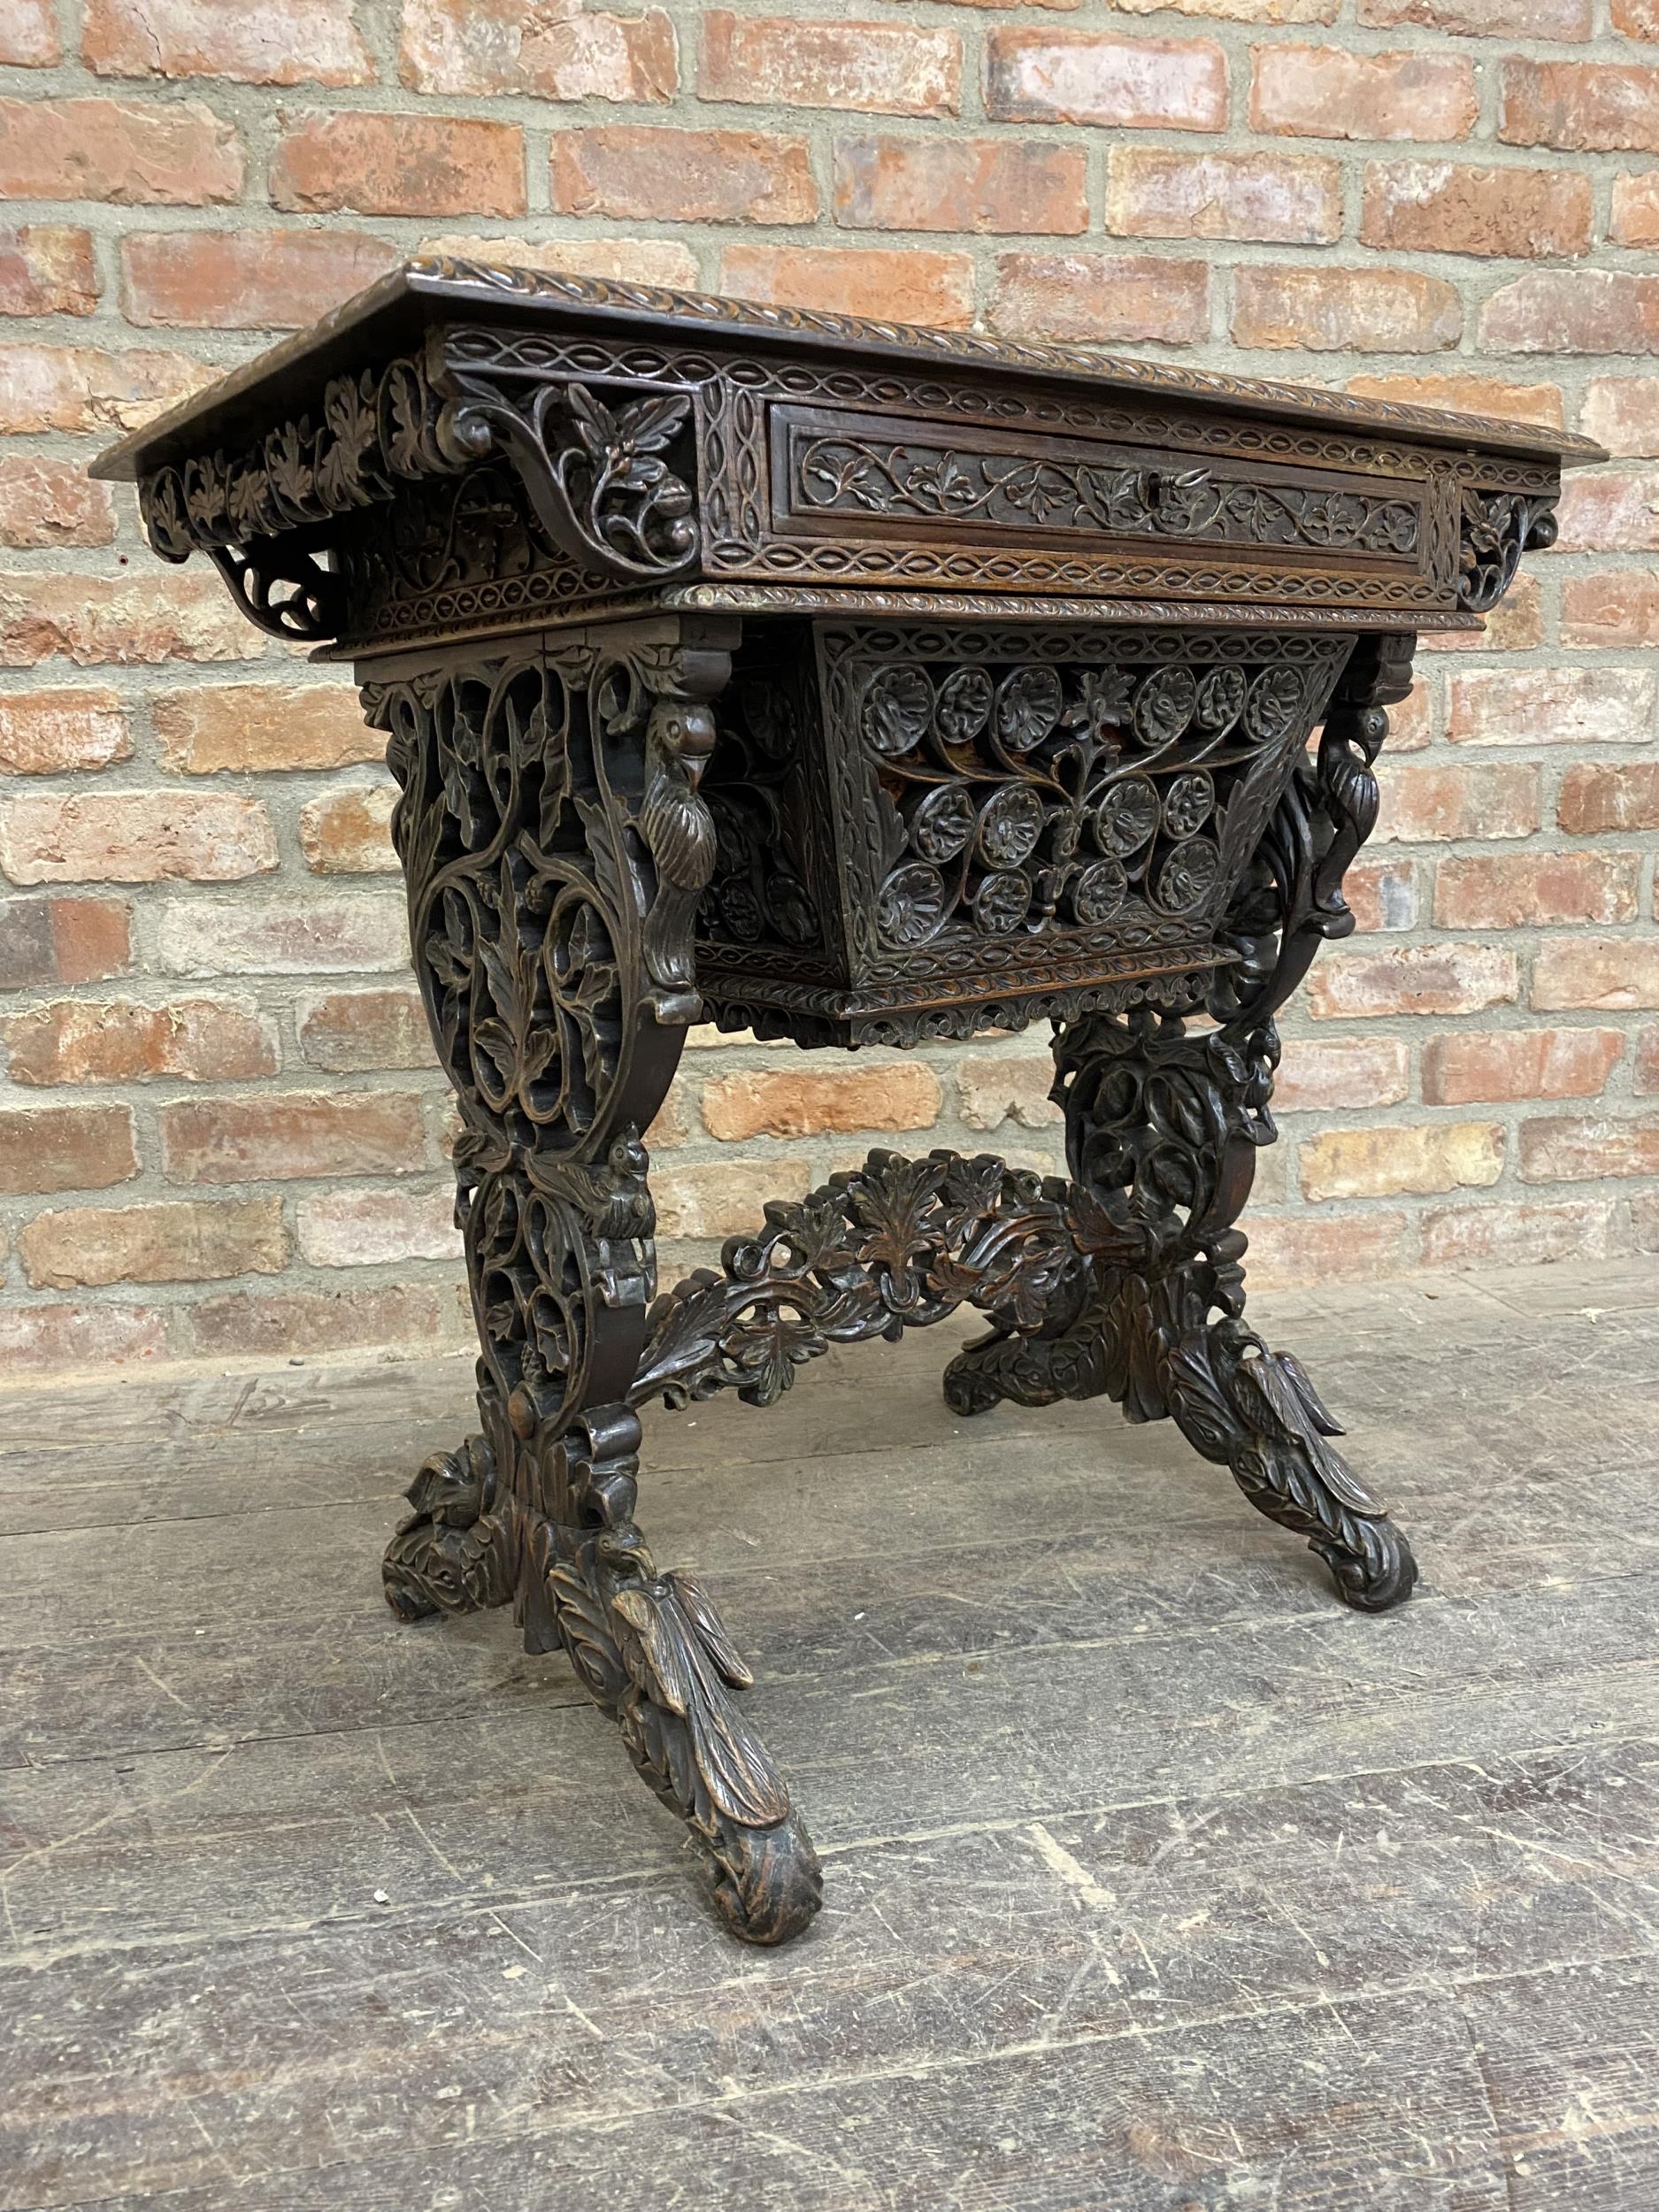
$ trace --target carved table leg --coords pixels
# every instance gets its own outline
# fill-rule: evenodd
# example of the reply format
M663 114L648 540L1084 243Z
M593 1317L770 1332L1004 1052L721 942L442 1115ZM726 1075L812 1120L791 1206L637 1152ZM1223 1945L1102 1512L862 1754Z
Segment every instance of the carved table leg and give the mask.
M729 673L730 630L664 618L568 638L545 650L488 647L365 695L402 787L393 830L408 881L413 952L436 1044L458 1096L457 1209L480 1342L480 1436L428 1462L409 1494L415 1510L386 1554L387 1595L402 1617L512 1601L530 1650L565 1647L595 1701L617 1721L634 1763L709 1855L722 1916L746 1940L774 1944L802 1930L820 1903L818 1862L781 1780L729 1694L751 1679L703 1589L691 1577L657 1571L634 1521L639 1424L626 1400L640 1361L654 1275L653 1219L641 1133L662 1103L698 1003L691 976L691 921L712 863L713 831L696 787L715 733L709 705Z
M1301 762L1262 840L1222 933L1240 958L1219 975L1207 1009L1219 1026L1191 1035L1179 1017L1088 1015L1056 1033L1056 1096L1065 1110L1074 1230L1092 1277L1085 1302L1033 1332L1007 1317L951 1363L944 1382L949 1401L963 1415L987 1410L1003 1397L1031 1405L1105 1394L1138 1422L1169 1415L1203 1456L1226 1465L1261 1512L1302 1534L1332 1569L1342 1598L1360 1609L1383 1610L1409 1596L1417 1572L1406 1540L1328 1440L1340 1432L1293 1356L1271 1352L1242 1322L1244 1236L1233 1226L1248 1196L1256 1149L1277 1133L1268 1108L1279 1045L1272 1015L1301 980L1320 941L1349 933L1354 918L1340 897L1341 876L1374 822L1378 793L1371 765L1387 730L1383 703L1403 696L1409 682L1410 639L1362 641L1327 716L1316 768Z

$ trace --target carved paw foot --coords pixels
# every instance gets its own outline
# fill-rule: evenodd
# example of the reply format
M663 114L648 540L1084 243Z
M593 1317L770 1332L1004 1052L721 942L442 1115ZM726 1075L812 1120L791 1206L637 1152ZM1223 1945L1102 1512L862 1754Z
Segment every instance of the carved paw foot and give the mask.
M398 1618L411 1622L440 1612L460 1613L504 1603L512 1593L506 1518L491 1512L495 1500L495 1469L490 1449L482 1436L472 1436L458 1452L434 1454L425 1463L405 1494L414 1510L400 1527L384 1554L382 1573L387 1601Z

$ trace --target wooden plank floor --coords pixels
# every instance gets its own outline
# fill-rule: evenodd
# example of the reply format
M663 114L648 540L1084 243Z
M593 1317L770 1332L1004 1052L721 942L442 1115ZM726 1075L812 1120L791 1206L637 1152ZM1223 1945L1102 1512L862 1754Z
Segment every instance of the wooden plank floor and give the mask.
M936 1386L955 1332L825 1360L770 1414L726 1403L649 1418L642 1519L660 1559L703 1570L760 1679L749 1705L802 1803L826 1863L826 1909L806 1939L779 1954L745 1951L713 1924L695 1864L560 1658L526 1658L503 1613L400 1629L379 1600L377 1563L402 1481L465 1423L465 1362L128 1379L0 1394L0 2208L142 2212L1653 2212L1659 2204L1659 1273L1635 1263L1385 1284L1253 1308L1277 1340L1301 1351L1417 1545L1425 1584L1402 1613L1368 1620L1340 1608L1315 1562L1164 1426L1133 1431L1102 1405L953 1420Z

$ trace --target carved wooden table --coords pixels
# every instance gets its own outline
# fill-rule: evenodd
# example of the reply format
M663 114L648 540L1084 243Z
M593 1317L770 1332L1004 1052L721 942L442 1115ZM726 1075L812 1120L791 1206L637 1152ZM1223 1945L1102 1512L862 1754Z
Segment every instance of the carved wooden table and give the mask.
M1600 457L1586 440L1171 367L472 265L422 260L111 451L101 472L138 480L151 545L169 562L206 552L252 621L351 663L395 774L415 967L461 1114L457 1200L480 1339L480 1434L421 1469L384 1565L388 1595L403 1617L511 1601L531 1650L563 1646L648 1782L706 1848L726 1922L757 1943L797 1933L819 1905L818 1862L783 1782L730 1694L751 1678L698 1582L657 1568L634 1519L641 1402L776 1398L813 1354L979 1307L990 1328L945 1370L957 1413L1102 1394L1138 1422L1166 1416L1269 1517L1309 1538L1349 1605L1379 1611L1407 1597L1417 1572L1405 1540L1328 1440L1340 1432L1300 1366L1245 1325L1240 1212L1271 1120L1276 1015L1322 941L1351 929L1341 879L1374 820L1386 706L1406 695L1415 631L1463 626L1498 603L1527 547L1550 543L1561 461ZM872 1156L726 1247L722 1263L656 1298L644 1132L665 1094L690 1024L702 1018L805 1045L910 1044L1050 1017L1071 1177L1041 1179L986 1157Z

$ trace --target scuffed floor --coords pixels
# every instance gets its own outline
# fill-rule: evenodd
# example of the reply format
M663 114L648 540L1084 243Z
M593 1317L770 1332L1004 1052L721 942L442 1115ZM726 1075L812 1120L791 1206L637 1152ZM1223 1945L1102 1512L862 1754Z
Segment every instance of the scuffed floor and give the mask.
M0 1881L4 1881L0 2208L164 2212L1652 2212L1659 2204L1659 1279L1651 1262L1394 1283L1254 1304L1257 1323L1302 1355L1417 1547L1425 1582L1402 1613L1368 1620L1338 1606L1317 1564L1164 1427L1132 1431L1103 1405L954 1421L937 1392L948 1332L824 1361L770 1414L725 1402L650 1418L641 1517L660 1560L702 1568L760 1678L747 1704L795 1792L826 1863L826 1909L805 1940L775 1955L744 1951L712 1922L696 1864L558 1658L526 1659L504 1613L402 1629L380 1601L377 1558L413 1465L465 1423L466 1362L132 1379L0 1395Z

